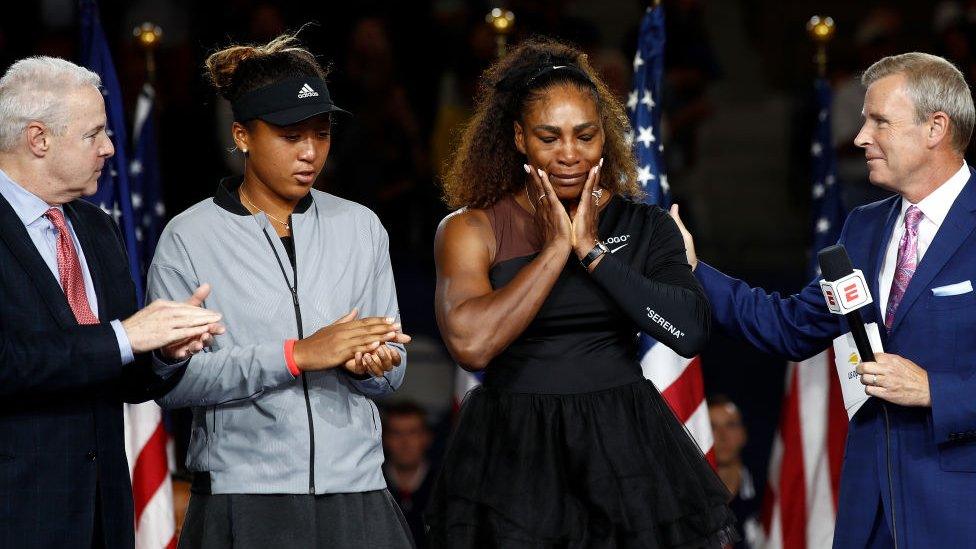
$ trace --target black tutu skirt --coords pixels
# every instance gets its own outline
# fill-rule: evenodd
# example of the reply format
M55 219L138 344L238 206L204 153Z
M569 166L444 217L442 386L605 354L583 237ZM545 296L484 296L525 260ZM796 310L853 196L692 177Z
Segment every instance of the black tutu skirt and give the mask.
M651 382L641 381L597 392L567 395L512 393L486 387L475 388L466 398L426 515L431 547L464 548L474 547L671 548L720 547L738 539L734 516L728 507L729 493Z

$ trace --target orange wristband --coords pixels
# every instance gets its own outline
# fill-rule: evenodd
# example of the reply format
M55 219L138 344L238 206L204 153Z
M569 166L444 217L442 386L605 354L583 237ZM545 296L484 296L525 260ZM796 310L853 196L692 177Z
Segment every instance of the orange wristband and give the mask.
M284 347L284 354L287 368L293 376L299 376L301 373L294 359L293 353L294 351L294 347L297 341L296 339L285 340Z

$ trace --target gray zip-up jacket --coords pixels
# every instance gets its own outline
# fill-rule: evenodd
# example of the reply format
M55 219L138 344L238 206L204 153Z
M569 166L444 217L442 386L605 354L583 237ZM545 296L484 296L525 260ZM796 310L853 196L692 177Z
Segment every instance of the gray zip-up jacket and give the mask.
M174 218L162 233L148 275L148 299L185 300L200 283L210 283L213 289L204 306L222 313L227 333L216 338L211 348L178 365L155 363L160 376L183 375L174 389L157 403L164 408L193 407L193 423L186 467L208 477L211 493L271 493L280 494L361 492L384 488L380 417L370 396L391 392L401 386L407 359L402 345L392 345L402 356L401 364L381 378L358 380L339 368L293 376L285 364L284 347L286 340L309 336L356 307L362 316L399 317L386 232L373 212L358 204L314 190L299 203L291 217L297 280L285 248L265 214L251 215L236 197L241 178L222 180L215 197L201 202Z

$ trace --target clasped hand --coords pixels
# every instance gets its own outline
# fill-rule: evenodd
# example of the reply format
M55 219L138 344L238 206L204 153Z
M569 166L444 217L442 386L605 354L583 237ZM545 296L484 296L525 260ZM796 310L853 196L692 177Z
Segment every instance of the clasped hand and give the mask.
M370 375L379 377L401 364L401 355L386 343L407 344L412 338L402 332L400 324L390 317L372 317L358 318L358 310L354 309L330 325L320 329L309 337L296 342L293 352L293 357L299 370L304 371L318 371L341 367L356 376Z
M156 300L121 322L134 354L158 349L166 359L182 359L203 349L211 340L213 336L223 334L226 330L220 322L221 314L201 307L210 292L210 284L203 284L196 289L190 298L183 303L164 300Z

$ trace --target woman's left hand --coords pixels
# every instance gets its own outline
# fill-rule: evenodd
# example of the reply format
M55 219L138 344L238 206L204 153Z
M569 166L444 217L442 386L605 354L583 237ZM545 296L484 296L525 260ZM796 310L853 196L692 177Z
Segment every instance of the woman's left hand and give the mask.
M374 377L381 377L385 373L397 367L401 362L401 356L396 350L384 344L379 346L374 352L368 353L357 353L356 357L348 361L344 364L344 368L351 373L358 376L370 375Z
M598 187L599 176L603 160L590 170L582 191L576 211L572 221L573 248L578 258L583 259L596 245L598 240L597 235L597 215L599 211L599 206L594 192Z

